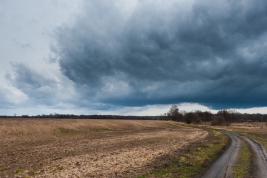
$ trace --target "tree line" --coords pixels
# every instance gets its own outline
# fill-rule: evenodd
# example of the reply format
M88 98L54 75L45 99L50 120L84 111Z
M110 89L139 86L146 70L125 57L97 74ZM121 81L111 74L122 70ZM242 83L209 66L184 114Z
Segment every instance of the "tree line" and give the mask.
M172 105L168 112L160 116L134 116L112 115L85 115L63 114L57 114L57 113L46 115L45 114L32 116L27 115L17 116L16 115L12 116L0 115L0 118L44 118L67 119L110 119L133 120L171 120L175 121L184 122L188 124L195 123L203 123L207 124L208 123L212 125L229 125L235 122L267 122L267 114L248 114L246 113L242 114L234 110L220 110L215 114L208 111L202 111L198 110L189 112L180 111L177 105Z
M115 115L83 115L65 114L61 114L53 113L55 114L50 113L52 114L46 115L47 114L28 116L30 115L24 115L18 116L16 115L12 116L0 115L0 118L41 118L48 119L46 118L61 119L109 119L126 120L160 120L160 116L133 116Z
M190 112L180 111L177 105L172 105L169 111L161 116L162 121L163 120L170 120L184 122L188 124L195 123L203 123L204 121L205 125L208 121L211 125L230 125L231 123L238 122L267 122L267 114L258 114L260 113L254 114L248 114L246 113L242 114L238 112L235 110L229 110L223 109L225 110L220 110L215 114L210 113L212 112L206 111L202 111L198 110Z

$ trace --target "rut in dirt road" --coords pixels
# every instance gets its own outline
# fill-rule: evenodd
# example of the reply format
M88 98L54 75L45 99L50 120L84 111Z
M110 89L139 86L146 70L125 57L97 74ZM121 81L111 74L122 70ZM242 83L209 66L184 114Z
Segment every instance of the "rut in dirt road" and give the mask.
M248 142L252 149L254 153L255 161L254 161L256 168L255 173L256 171L256 176L260 178L267 178L267 154L265 149L260 143L253 139L249 138L245 136L240 136L247 142Z
M227 135L231 140L231 144L229 147L211 166L201 177L202 178L232 178L233 176L232 172L238 157L239 152L241 147L240 137L244 139L250 146L253 150L254 156L253 160L256 167L255 170L255 174L257 178L267 178L267 154L265 149L260 143L253 139L240 135L223 131L220 131L223 133Z
M227 135L231 140L231 143L228 149L215 161L212 165L201 177L202 178L216 178L233 177L232 172L233 172L233 168L237 160L238 155L241 147L241 142L237 135L231 133L225 132L221 132Z

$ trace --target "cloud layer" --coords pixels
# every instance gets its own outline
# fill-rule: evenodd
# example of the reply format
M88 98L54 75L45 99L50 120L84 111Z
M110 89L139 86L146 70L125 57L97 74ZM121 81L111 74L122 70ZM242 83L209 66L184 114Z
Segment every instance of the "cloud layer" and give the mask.
M187 102L199 103L214 108L242 108L263 106L267 105L267 1L257 0L251 0L187 1L136 1L132 7L124 6L123 1L96 1L84 2L84 8L72 26L63 25L56 29L54 34L55 42L51 47L62 74L74 83L75 89L82 101L80 105L92 102L112 105L131 106L140 106L158 104L167 104ZM50 90L58 89L56 84L49 80L45 80L41 76L35 75L38 79L28 77L30 69L15 66L18 77L12 84L26 92L34 93L35 97L49 98L53 97ZM35 89L42 86L48 86L51 88Z

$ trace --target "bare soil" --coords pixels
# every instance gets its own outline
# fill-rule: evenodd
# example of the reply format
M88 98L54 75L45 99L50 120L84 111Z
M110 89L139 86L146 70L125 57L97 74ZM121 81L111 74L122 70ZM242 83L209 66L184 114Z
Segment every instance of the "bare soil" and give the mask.
M192 144L204 139L208 135L207 131L193 128L188 128L172 124L172 122L164 121L121 120L86 120L68 119L64 120L50 119L0 119L0 177L134 177L152 169L160 164L159 158L163 159L174 152L182 152Z

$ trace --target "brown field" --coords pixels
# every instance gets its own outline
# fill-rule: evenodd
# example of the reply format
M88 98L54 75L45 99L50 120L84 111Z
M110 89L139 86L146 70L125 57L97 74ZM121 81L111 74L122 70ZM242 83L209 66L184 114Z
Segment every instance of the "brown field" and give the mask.
M187 149L192 144L204 139L208 134L207 132L199 129L182 127L175 125L171 122L166 121L116 120L78 120L70 119L66 120L46 119L0 119L0 177L135 177L156 167L164 163L164 157L176 153L182 152Z

